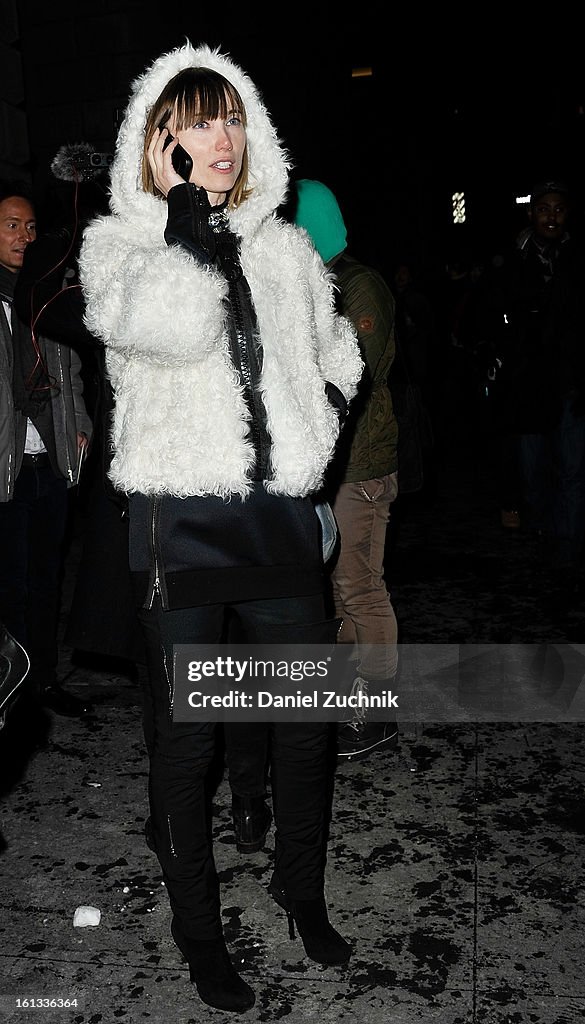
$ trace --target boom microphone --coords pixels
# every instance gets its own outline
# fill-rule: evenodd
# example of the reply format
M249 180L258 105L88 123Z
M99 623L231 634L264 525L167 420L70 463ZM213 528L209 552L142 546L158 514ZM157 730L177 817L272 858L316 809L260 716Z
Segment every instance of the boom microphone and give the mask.
M110 168L114 155L110 153L96 152L94 145L84 142L77 143L64 145L59 149L50 166L53 175L59 180L76 182L94 180Z

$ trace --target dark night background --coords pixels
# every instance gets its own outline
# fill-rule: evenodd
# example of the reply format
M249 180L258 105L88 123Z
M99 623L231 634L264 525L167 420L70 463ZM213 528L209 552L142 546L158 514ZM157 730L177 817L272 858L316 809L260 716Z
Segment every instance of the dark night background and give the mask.
M580 60L570 60L572 26L558 7L511 40L508 12L434 12L417 7L408 15L379 4L361 3L345 14L330 4L291 8L210 8L206 14L199 6L98 1L87 3L0 0L0 174L31 178L42 211L50 181L49 164L61 145L85 140L104 153L113 151L118 117L126 105L131 81L159 54L189 39L218 46L244 68L260 89L279 134L291 154L297 175L321 179L336 192L345 216L354 253L389 274L396 260L413 257L430 274L462 250L481 260L500 250L524 224L525 208L515 206L515 195L528 192L540 177L562 176L573 189L580 224L585 135L585 92ZM451 222L452 191L464 191L468 222L454 227ZM352 77L352 69L371 66L371 77Z

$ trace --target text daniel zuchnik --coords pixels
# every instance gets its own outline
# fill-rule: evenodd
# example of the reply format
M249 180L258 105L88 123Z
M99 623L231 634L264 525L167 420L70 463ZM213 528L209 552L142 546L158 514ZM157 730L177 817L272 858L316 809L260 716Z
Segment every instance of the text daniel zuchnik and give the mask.
M398 695L393 695L391 690L376 694L369 694L362 691L352 694L340 694L335 691L319 690L315 689L310 694L297 689L296 694L276 694L269 691L259 691L252 693L241 690L231 690L222 695L192 691L187 698L189 706L193 708L228 708L257 709L268 708L342 708L370 710L376 708L398 708Z

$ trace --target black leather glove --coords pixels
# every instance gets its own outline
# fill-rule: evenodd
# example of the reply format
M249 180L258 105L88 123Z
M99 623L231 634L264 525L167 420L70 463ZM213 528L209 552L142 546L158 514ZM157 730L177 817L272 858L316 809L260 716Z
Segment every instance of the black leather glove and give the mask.
M328 400L334 407L337 413L340 423L344 420L348 412L348 405L344 395L338 387L332 383L327 381L325 384L325 390Z
M177 244L181 245L190 251L203 263L211 263L215 257L216 251L215 236L209 224L209 216L211 208L205 189L192 184L176 185L169 191L167 199L168 209L168 217L164 237L168 245Z

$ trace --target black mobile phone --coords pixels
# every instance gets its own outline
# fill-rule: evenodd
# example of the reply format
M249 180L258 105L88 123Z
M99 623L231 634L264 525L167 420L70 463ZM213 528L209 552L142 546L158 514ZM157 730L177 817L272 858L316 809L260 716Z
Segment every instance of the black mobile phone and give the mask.
M175 148L172 154L172 162L173 166L177 172L184 180L188 182L192 168L192 159L183 148L178 144ZM163 146L163 151L173 141L173 137L169 132Z

